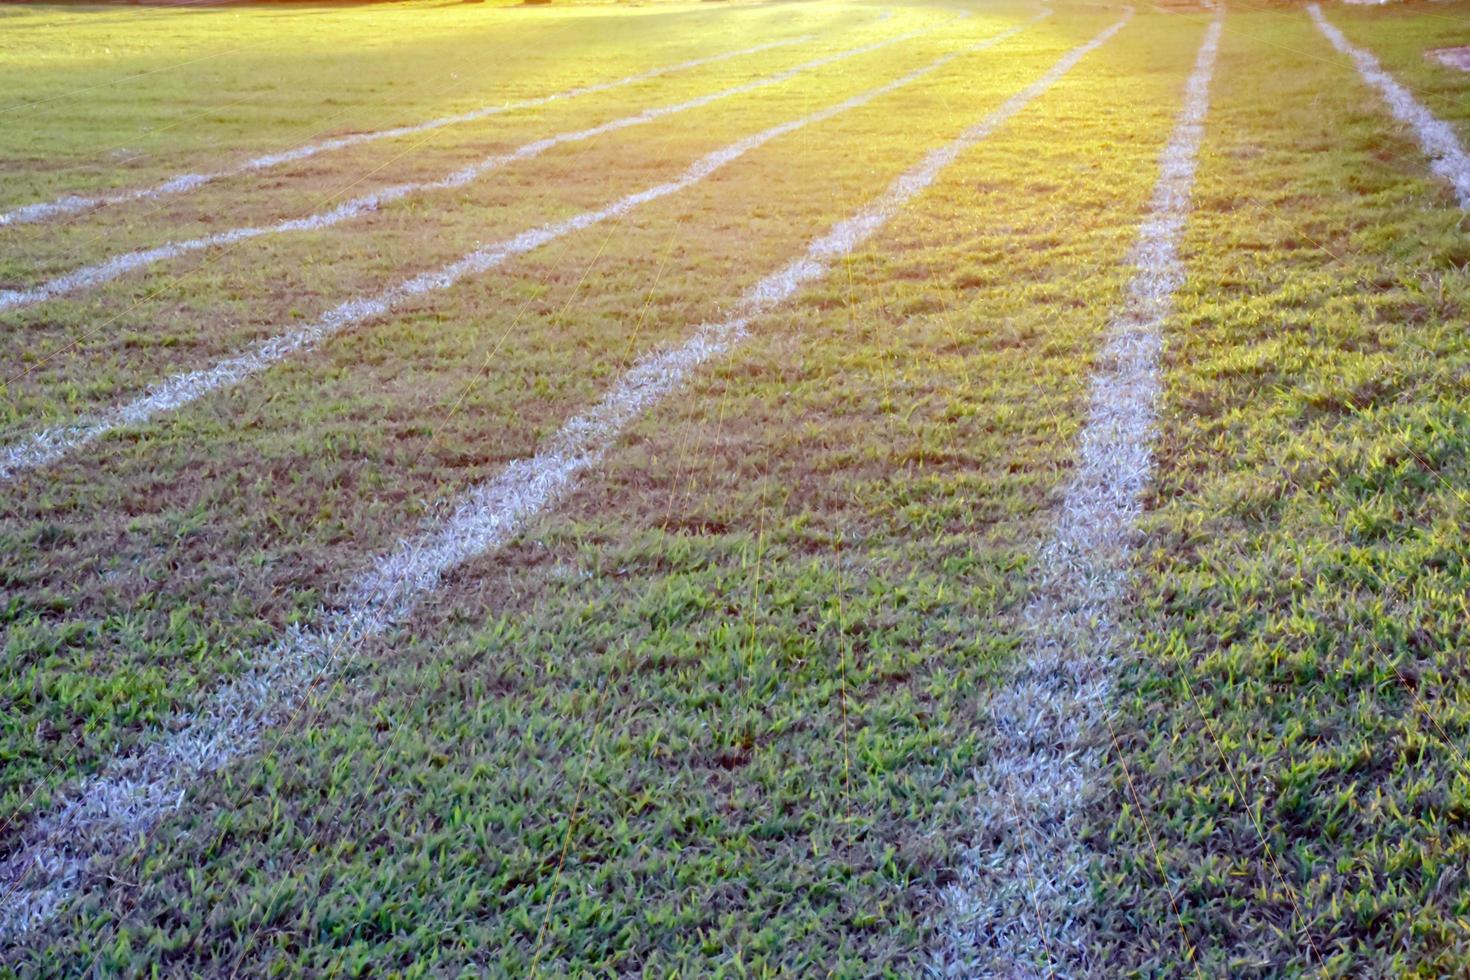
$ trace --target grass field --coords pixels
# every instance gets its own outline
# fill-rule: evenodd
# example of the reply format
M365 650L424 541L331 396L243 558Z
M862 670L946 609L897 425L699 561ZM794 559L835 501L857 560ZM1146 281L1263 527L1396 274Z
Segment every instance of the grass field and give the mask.
M1470 971L1470 270L1470 217L1417 138L1301 6L967 2L674 3L644 4L99 7L0 4L0 216L0 298L161 246L253 227L268 234L182 250L0 313L0 975L1440 976ZM1321 9L1463 145L1470 144L1470 78L1423 55L1470 41L1470 3L1454 1ZM1079 513L1119 530L1101 543L1074 528ZM1133 441L1115 445L1110 412L1139 420ZM1144 380L1114 388L1133 356Z

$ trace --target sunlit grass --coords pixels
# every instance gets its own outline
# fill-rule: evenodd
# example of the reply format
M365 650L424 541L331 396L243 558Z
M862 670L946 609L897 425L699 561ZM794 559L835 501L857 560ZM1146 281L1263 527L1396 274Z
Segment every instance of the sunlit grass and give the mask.
M1466 779L1470 570L1463 531L1470 516L1470 345L1462 326L1470 301L1466 219L1446 187L1428 175L1417 147L1304 19L1237 14L1224 49L1196 221L1188 237L1190 277L1171 344L1169 392L1159 450L1159 472L1138 579L1138 656L1124 684L1112 792L1098 802L1099 898L1120 965L1149 975L1178 969L1182 929L1207 975L1429 975L1460 973L1467 962ZM1432 6L1419 16L1332 8L1330 16L1417 86L1431 77L1417 48L1444 43L1448 7ZM1427 97L1451 119L1464 120L1463 80L1459 100Z
M1128 280L1127 258L1207 15L1153 9L953 169L882 235L635 430L573 498L504 553L467 566L406 625L313 695L309 708L111 870L115 880L2 963L21 972L176 971L553 974L914 975L922 964L935 897L970 838L973 780L989 751L988 692L1015 653L1031 561L1070 468L1098 339ZM1186 247L1190 277L1170 328L1156 480L1135 579L1137 648L1118 687L1117 752L1094 798L1098 953L1121 974L1182 972L1181 927L1210 974L1453 971L1464 962L1466 554L1466 223L1408 138L1295 8L1231 12ZM7 847L62 788L200 704L272 636L317 614L362 567L458 492L528 454L642 353L685 336L934 146L956 135L1116 15L1064 5L1053 18L894 97L768 145L701 185L463 285L160 421L0 489L0 818ZM0 205L161 178L323 134L369 129L599 80L778 37L818 34L813 42L417 139L376 144L172 199L4 233L0 282L10 285L157 241L310 212L345 192L442 174L493 151L751 79L863 41L947 22L958 9L828 2L796 5L237 7L196 11L24 8L0 16L0 99L41 102L25 127L0 127ZM1017 3L769 90L546 156L458 192L412 197L344 227L207 254L0 320L6 438L94 409L471 248L667 179L704 152L847 97L1032 15ZM1465 84L1415 53L1453 42L1456 3L1425 16L1332 8L1332 17L1470 136Z

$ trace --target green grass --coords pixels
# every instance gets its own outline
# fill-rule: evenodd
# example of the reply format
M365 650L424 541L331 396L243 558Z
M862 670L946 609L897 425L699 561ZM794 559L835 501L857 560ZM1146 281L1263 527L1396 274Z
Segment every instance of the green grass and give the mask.
M1098 340L1128 281L1127 259L1206 16L1152 9L956 166L881 234L633 430L577 492L506 550L464 567L404 625L311 695L305 710L140 843L53 925L0 957L0 971L48 973L719 975L913 975L923 967L938 892L969 844L975 770L989 753L988 695L1016 654L1030 567L1072 463ZM1112 756L1092 799L1096 926L1110 974L1188 974L1187 946L1206 975L1463 970L1466 914L1467 558L1466 222L1407 136L1296 8L1231 10L1186 249L1190 278L1170 327L1157 476L1135 578L1137 654L1120 669ZM455 494L528 453L644 352L686 336L934 146L951 138L1114 18L1112 11L1063 4L1054 18L891 97L763 147L703 184L506 266L180 412L0 488L0 806L5 850L60 791L207 698L283 627L312 620L362 568ZM315 210L343 191L442 174L488 152L726 86L883 35L940 22L954 9L825 2L800 6L230 8L192 12L3 8L1 89L31 100L208 55L217 57L48 104L25 133L0 127L5 205L100 186L132 186L327 131L375 128L804 32L819 40L413 141L380 143L161 202L5 232L0 281L17 284L140 244ZM323 234L287 236L169 264L85 295L2 316L5 434L65 420L476 246L666 179L703 152L854 94L1031 15L1018 5L980 8L962 25L712 107L554 153L454 194L421 195ZM1467 86L1412 55L1443 43L1462 4L1433 4L1426 15L1329 8L1332 18L1462 127ZM267 82L277 86L221 116L189 114ZM121 167L105 155L122 143L149 153ZM490 74L443 77L463 60Z
M188 170L214 169L223 161L295 146L315 136L378 129L601 81L739 46L743 37L774 40L871 22L879 12L855 7L721 6L682 2L612 8L579 3L540 10L499 10L490 5L428 4L339 5L249 4L190 9L6 5L0 45L6 84L0 107L25 113L26 126L8 125L0 132L1 206L101 188L138 186Z
M1368 47L1388 70L1436 115L1455 126L1463 140L1470 138L1470 98L1467 94L1467 74L1425 56L1431 50L1470 45L1464 24L1463 12L1453 6L1443 8L1431 3L1410 3L1371 8L1355 7L1337 7L1326 10L1332 20L1356 45Z
M1189 251L1189 277L1171 342L1167 403L1138 584L1138 655L1121 685L1111 794L1097 799L1095 845L1105 857L1096 879L1119 964L1149 975L1178 972L1183 934L1205 975L1444 975L1462 972L1470 954L1466 748L1470 681L1465 672L1470 574L1464 536L1470 513L1470 348L1465 333L1469 223L1444 188L1428 178L1411 142L1306 23L1240 13L1227 36ZM1440 18L1381 15L1404 31L1357 32L1388 62L1442 27ZM1333 8L1328 14L1345 28L1370 18ZM1268 77L1255 66L1268 55L1276 68Z
M7 649L13 695L6 791L27 792L39 775L59 784L90 759L104 760L166 713L186 708L230 673L269 632L310 613L368 557L387 549L437 502L527 453L643 351L679 337L876 190L916 155L904 134L890 131L891 103L833 121L827 132L867 142L870 154L800 183L781 179L791 150L822 145L809 130L736 165L714 180L611 227L567 240L424 304L420 311L371 328L160 424L114 441L107 481L94 480L95 460L84 452L18 486L7 576L16 628ZM412 200L352 226L348 236L299 235L266 243L271 273L303 278L237 301L255 314L248 330L218 319L219 263L238 261L240 280L262 280L256 251L212 257L207 278L163 282L205 308L192 317L160 299L139 321L173 320L187 340L148 348L104 334L51 368L68 379L83 371L90 398L30 375L12 388L18 418L50 412L61 418L138 390L169 369L205 365L216 355L295 321L291 309L317 311L413 270L434 267L474 246L666 178L702 151L861 90L872 83L833 72L825 78L831 93L790 87L721 111L733 131L719 136L674 122L591 166L582 147L570 147L562 159L475 189L472 196L440 194L433 212ZM928 91L938 139L963 127L944 100L983 80L992 105L1051 60L1067 40L1042 36L1013 52L1007 73L988 82L955 68ZM942 40L892 50L891 74L923 63L957 42ZM60 303L14 318L26 332L71 316ZM121 281L85 301L106 308L111 294L140 288ZM80 310L66 322L85 336L93 322ZM1011 21L975 24L973 38L995 32ZM729 201L759 201L752 211L728 215ZM697 284L723 282L733 286L706 296ZM82 592L64 586L83 567ZM18 391L33 384L41 401L29 402ZM910 89L909 106L924 105L924 92ZM578 370L567 371L568 351L578 354ZM100 652L110 669L94 669Z

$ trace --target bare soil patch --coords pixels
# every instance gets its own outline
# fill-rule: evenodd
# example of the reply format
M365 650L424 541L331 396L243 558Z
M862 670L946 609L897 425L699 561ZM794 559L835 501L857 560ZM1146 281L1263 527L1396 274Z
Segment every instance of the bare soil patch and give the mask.
M1450 48L1433 49L1426 52L1426 57L1447 66L1461 71L1470 72L1470 45Z

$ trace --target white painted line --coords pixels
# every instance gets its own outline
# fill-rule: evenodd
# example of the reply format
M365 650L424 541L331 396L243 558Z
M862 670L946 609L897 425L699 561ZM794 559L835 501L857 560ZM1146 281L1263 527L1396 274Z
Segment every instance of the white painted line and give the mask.
M869 238L962 153L991 134L1128 23L1131 10L1115 24L1063 57L1048 73L946 145L932 151L897 179L871 204L811 243L803 255L758 283L741 297L731 318L699 326L685 343L642 357L592 408L568 421L535 456L509 464L500 475L460 495L448 517L384 555L348 589L342 606L320 612L318 628L292 630L255 658L256 667L221 691L200 715L178 719L163 736L135 754L114 760L101 775L87 779L26 831L23 847L0 862L0 941L15 939L52 917L85 882L93 862L106 863L163 818L180 808L189 785L257 748L261 733L292 712L315 681L355 657L364 641L403 621L449 572L468 561L494 552L564 497L584 473L596 466L630 424L678 387L697 368L741 343L753 318L769 313Z
M1449 124L1435 116L1385 70L1371 53L1355 46L1333 25L1326 19L1317 3L1310 3L1308 10L1317 27L1337 50L1351 59L1362 78L1381 93L1391 114L1413 130L1422 149L1429 158L1431 170L1452 185L1461 210L1470 210L1470 158L1455 131Z
M91 266L84 267L32 287L0 291L0 312L32 305L64 295L94 288L121 276L156 263L212 247L225 246L268 235L321 230L361 216L414 193L456 189L472 183L491 171L536 157L553 148L646 124L721 100L785 82L804 73L920 36L928 31L916 31L815 59L775 74L684 101L650 109L589 128L565 132L522 145L513 151L484 158L438 180L398 184L351 199L325 212L263 226L243 227L119 255Z
M991 755L977 774L975 843L960 865L957 882L944 889L930 973L947 977L1083 976L1098 973L1087 923L1090 857L1080 837L1086 784L1100 762L1092 740L1105 723L1112 661L1126 639L1119 622L1127 587L1135 524L1151 474L1162 330L1185 274L1177 248L1191 208L1191 196L1222 27L1219 10L1206 33L1186 89L1183 106L1160 160L1161 172L1131 257L1136 267L1123 307L1110 323L1100 367L1091 380L1090 411L1081 438L1076 471L1066 487L1054 534L1039 554L1033 593L1023 613L1024 661L990 704L996 730Z
M0 450L0 482L58 459L70 451L121 428L140 425L161 414L169 413L207 394L235 384L299 352L304 351L345 330L386 315L412 298L450 288L465 277L481 274L566 235L623 215L635 208L698 183L723 166L772 139L854 107L884 92L879 88L796 121L781 124L713 152L695 162L678 178L624 197L604 207L523 232L517 236L481 248L436 271L422 273L373 295L348 300L307 326L269 338L210 367L171 376L151 387L144 395L95 417L44 430ZM923 32L914 32L821 59L819 63L828 63L911 38ZM790 73L784 73L741 88L775 83Z
M82 211L135 201L156 199L193 190L219 179L260 171L310 158L319 154L386 139L405 137L449 126L476 121L496 115L629 86L669 74L811 41L813 36L805 35L666 66L615 80L571 89L549 95L484 107L469 112L432 119L421 123L337 137L279 152L251 158L233 167L211 172L180 174L155 186L92 196L69 195L47 202L32 203L0 213L0 227L39 222Z

